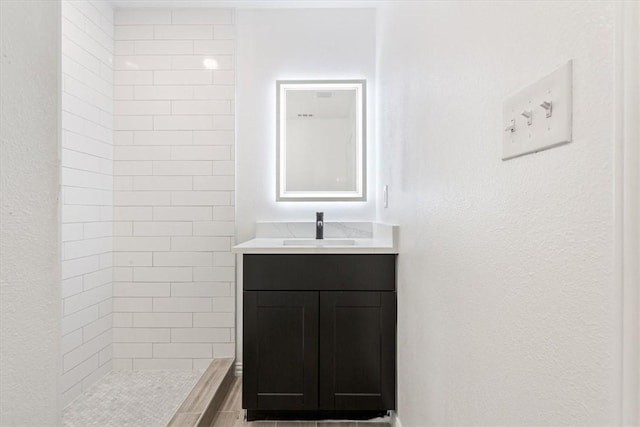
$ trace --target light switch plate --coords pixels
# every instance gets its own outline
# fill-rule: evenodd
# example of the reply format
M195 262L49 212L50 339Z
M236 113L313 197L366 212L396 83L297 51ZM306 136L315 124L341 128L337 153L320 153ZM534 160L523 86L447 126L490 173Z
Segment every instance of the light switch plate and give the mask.
M384 185L383 190L383 206L384 208L388 208L388 185Z
M524 88L505 99L503 103L503 130L502 159L506 160L551 148L570 142L572 138L572 61L570 60L560 68L536 82Z

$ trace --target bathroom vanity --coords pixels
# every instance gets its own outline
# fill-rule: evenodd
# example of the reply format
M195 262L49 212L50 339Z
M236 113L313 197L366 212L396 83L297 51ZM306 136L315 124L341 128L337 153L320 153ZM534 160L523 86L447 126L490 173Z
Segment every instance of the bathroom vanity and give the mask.
M243 408L247 410L248 420L263 419L313 419L332 418L359 419L382 415L395 408L396 350L396 251L394 227L372 224L371 237L350 238L344 227L338 232L327 222L328 238L323 241L296 237L293 227L303 227L302 223L286 226L281 223L278 227L287 229L282 237L258 237L235 247L234 251L242 253L243 295Z

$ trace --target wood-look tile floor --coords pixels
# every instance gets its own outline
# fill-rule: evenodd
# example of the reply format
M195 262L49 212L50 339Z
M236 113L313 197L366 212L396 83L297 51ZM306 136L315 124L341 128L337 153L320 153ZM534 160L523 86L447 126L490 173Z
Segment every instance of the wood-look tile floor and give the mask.
M210 427L390 427L390 423L354 422L314 421L261 421L247 422L242 420L243 410L242 412L241 397L242 393L241 386L242 382L240 377L236 377L231 386L229 392L221 406L220 410L210 425Z

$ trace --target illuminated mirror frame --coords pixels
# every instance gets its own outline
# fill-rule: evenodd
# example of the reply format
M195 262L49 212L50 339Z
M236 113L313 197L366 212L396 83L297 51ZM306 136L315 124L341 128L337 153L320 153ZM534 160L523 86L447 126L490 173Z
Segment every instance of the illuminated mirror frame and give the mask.
M276 80L276 201L366 201L366 80ZM314 90L321 91L344 90L356 90L356 191L286 191L286 120L287 116L286 105L286 93L290 90Z

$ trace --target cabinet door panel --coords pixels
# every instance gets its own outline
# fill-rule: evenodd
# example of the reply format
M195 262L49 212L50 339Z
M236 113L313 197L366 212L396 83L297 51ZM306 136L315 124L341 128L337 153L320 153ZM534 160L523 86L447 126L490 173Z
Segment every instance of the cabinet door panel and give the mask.
M291 410L312 409L317 408L318 318L318 292L264 292L244 291L243 371L243 407L247 409Z
M395 292L320 292L320 385L319 404L321 410L379 410L395 408L395 328L396 323Z

